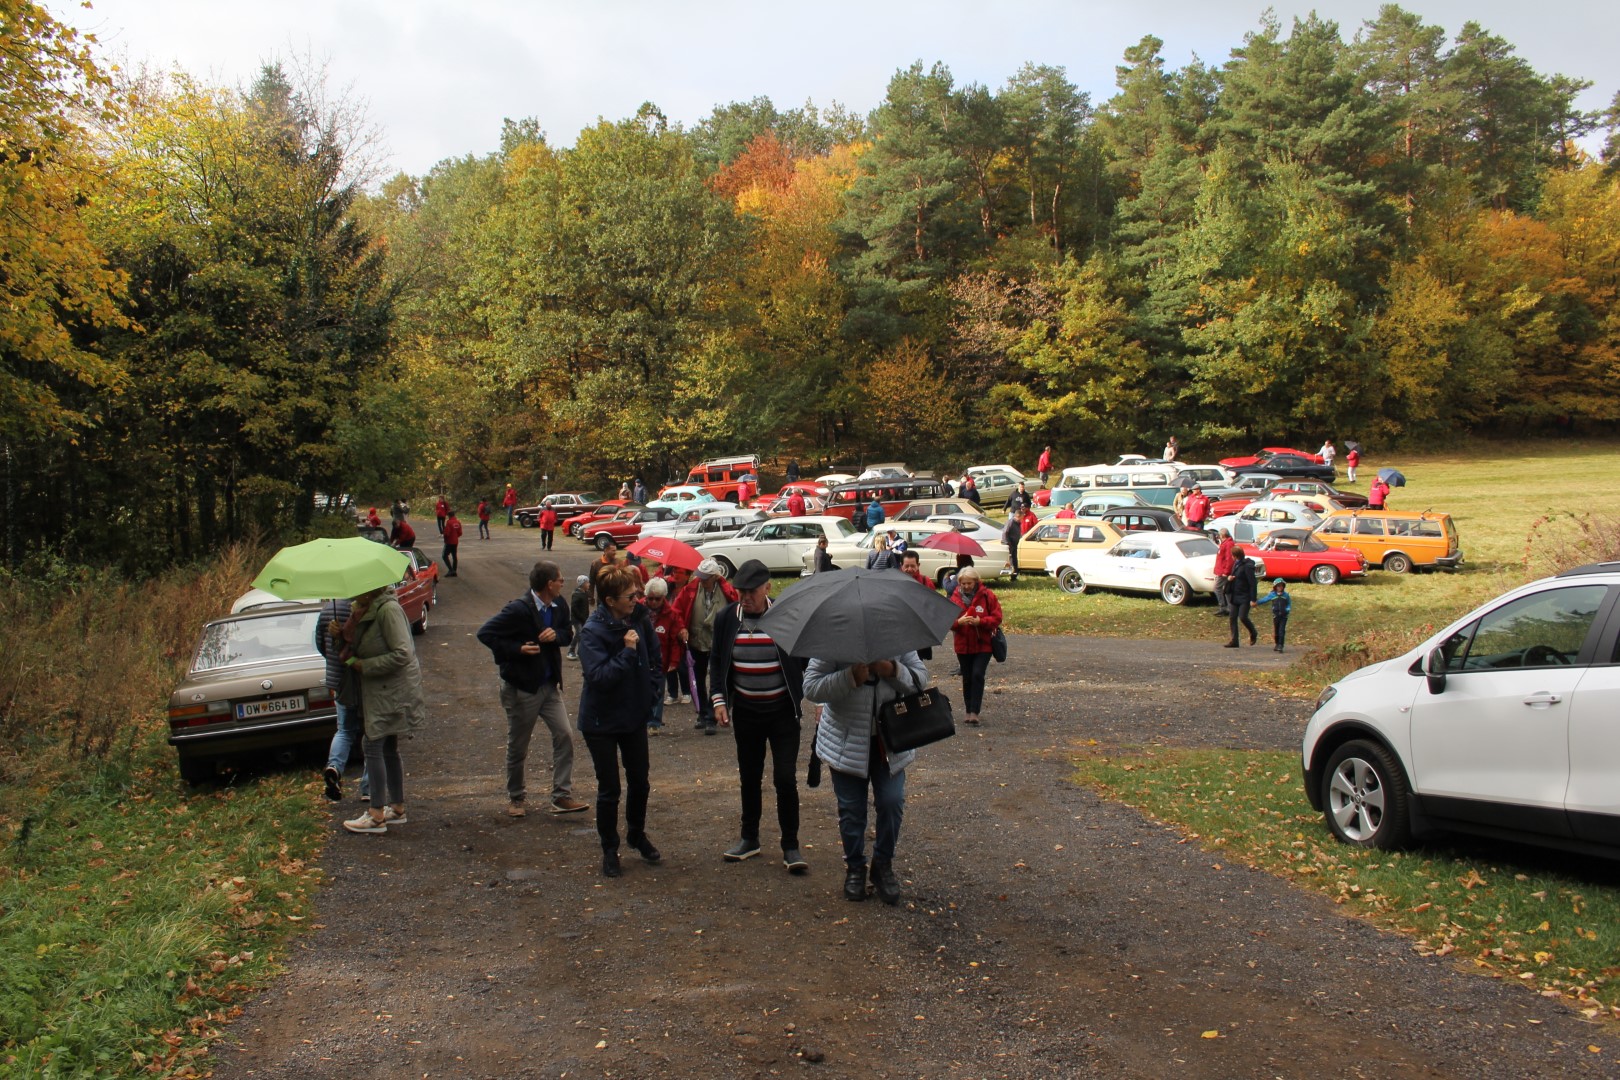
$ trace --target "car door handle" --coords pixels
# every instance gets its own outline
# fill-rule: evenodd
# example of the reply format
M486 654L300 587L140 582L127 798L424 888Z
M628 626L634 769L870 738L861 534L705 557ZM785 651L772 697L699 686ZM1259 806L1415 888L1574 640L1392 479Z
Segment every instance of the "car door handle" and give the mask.
M1530 707L1545 706L1559 703L1562 699L1560 695L1547 692L1538 692L1523 700Z

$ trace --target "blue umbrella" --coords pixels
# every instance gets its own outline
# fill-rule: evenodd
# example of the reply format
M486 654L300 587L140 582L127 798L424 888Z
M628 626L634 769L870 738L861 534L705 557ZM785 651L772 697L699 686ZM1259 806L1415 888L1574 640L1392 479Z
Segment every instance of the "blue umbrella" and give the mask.
M1406 485L1406 479L1403 474L1394 468L1386 467L1379 470L1377 476L1391 487L1400 487Z

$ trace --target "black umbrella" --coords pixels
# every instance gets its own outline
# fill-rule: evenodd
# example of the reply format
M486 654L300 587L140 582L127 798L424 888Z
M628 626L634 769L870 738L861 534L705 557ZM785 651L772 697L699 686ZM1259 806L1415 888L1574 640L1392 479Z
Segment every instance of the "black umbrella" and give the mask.
M1378 470L1378 477L1384 481L1389 487L1400 487L1406 485L1406 477L1396 469L1389 467Z
M1358 454L1363 452L1361 444L1359 442L1351 440L1345 440L1345 446L1347 451L1356 451Z
M1180 488L1189 489L1200 484L1197 479L1192 473L1183 473L1178 478L1177 483Z
M785 591L760 619L760 626L790 655L849 663L864 663L939 644L962 611L955 604L908 576L892 569L873 570L853 568L816 574Z

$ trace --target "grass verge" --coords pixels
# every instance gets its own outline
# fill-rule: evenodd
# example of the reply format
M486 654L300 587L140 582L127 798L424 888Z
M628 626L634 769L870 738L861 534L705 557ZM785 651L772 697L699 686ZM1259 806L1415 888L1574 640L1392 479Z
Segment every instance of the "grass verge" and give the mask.
M1471 849L1466 840L1438 842L1403 852L1368 851L1335 842L1302 792L1297 754L1281 752L1182 750L1156 750L1126 755L1095 753L1077 759L1076 781L1180 830L1216 858L1258 868L1328 897L1348 914L1411 937L1419 954L1456 957L1495 977L1519 982L1544 994L1569 998L1586 1016L1620 1019L1620 870L1605 864L1497 844Z

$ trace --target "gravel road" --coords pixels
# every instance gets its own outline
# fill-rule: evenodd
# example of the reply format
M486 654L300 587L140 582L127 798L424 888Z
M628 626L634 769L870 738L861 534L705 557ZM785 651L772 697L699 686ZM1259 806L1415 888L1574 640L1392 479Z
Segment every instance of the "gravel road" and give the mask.
M496 526L492 541L464 540L460 576L441 585L429 632L418 640L433 724L404 748L410 822L380 837L345 834L338 823L359 805L351 798L334 810L314 931L294 945L287 974L249 1007L216 1050L217 1077L767 1077L805 1068L829 1077L1493 1076L1613 1075L1615 1035L1552 1000L1411 951L1407 941L1342 916L1332 903L1262 873L1236 867L1070 782L1070 750L1081 742L1294 749L1304 717L1298 702L1261 696L1225 676L1235 666L1281 664L1269 649L1221 650L1218 632L1199 643L1013 637L1010 662L992 667L984 726L922 751L909 776L907 813L896 863L905 895L899 908L843 901L834 801L828 784L802 795L807 878L786 875L775 850L773 796L766 788L766 857L729 865L719 855L735 838L738 803L733 740L692 731L689 706L667 710L668 734L654 738L649 832L666 856L656 868L629 856L622 879L603 880L590 814L504 816L504 728L493 662L473 636L481 622L522 589L539 534ZM559 536L557 556L571 582L593 553ZM542 736L531 757L531 788L544 789L550 759ZM581 742L576 761L576 795L593 797L593 773ZM948 656L932 664L943 685L954 686ZM579 677L570 669L566 687L571 716Z

